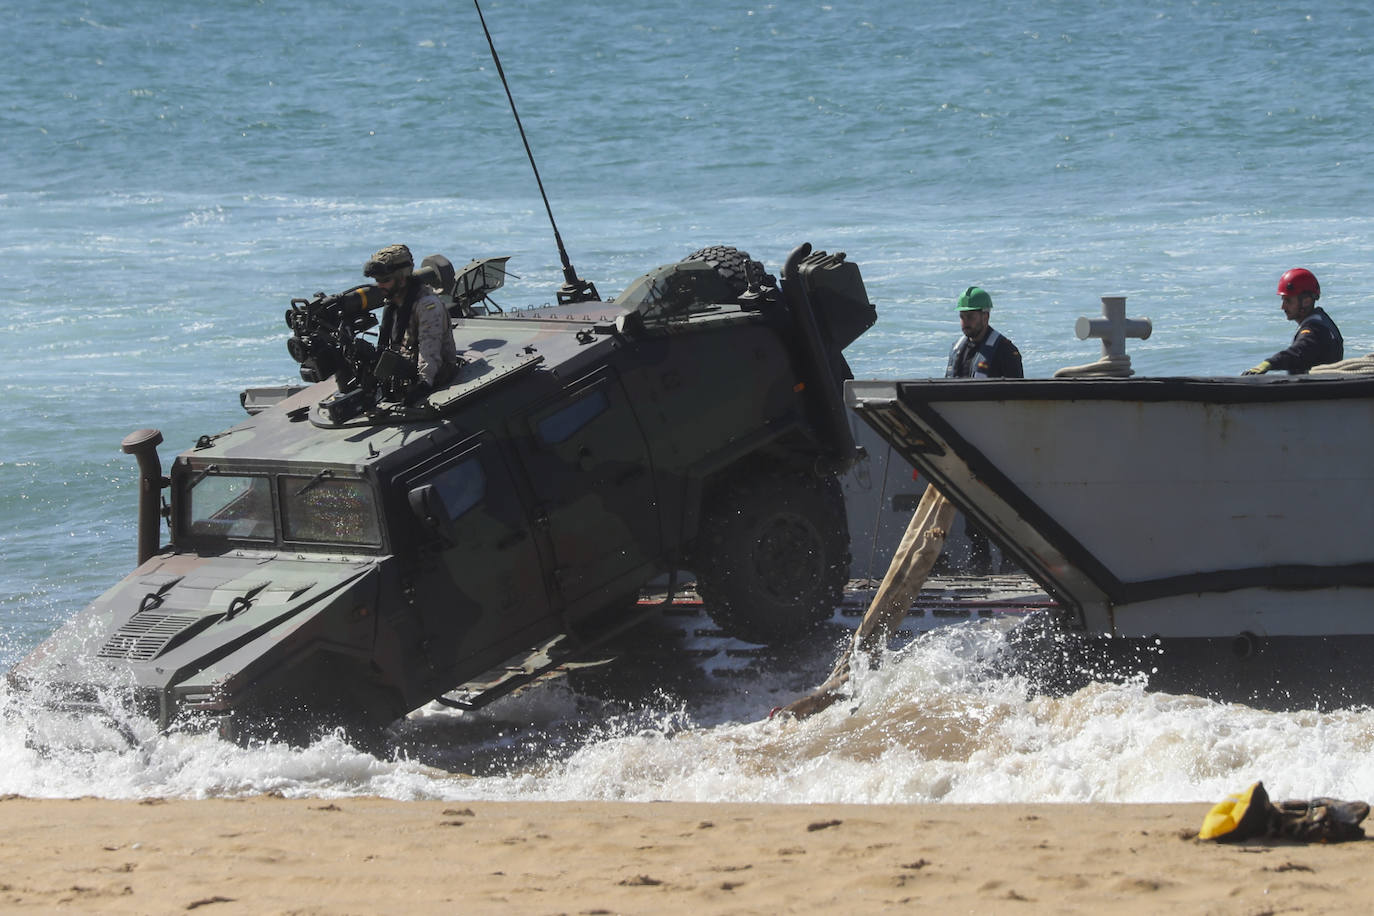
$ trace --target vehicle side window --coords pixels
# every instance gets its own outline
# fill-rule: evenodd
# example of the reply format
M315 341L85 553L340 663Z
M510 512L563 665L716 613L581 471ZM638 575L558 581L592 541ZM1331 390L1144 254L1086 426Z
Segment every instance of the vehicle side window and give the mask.
M256 540L272 540L275 535L269 477L239 476L208 474L194 483L190 492L190 532L194 536Z
M486 477L478 457L473 457L462 461L436 475L430 482L444 503L449 521L454 521L478 504L485 497L486 487Z
M565 441L609 408L609 401L604 391L598 390L578 399L569 405L538 421L537 428L538 437L545 445L554 445Z
M287 476L279 477L279 493L282 512L283 540L292 541L379 546L381 542L379 523L370 487L362 480L323 477Z

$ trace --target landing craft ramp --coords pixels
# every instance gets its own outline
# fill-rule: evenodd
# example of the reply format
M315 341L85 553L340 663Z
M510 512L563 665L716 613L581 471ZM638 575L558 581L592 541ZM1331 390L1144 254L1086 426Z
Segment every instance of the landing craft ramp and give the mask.
M437 706L475 710L498 698L540 682L572 674L580 687L595 679L594 692L606 692L607 684L615 684L613 692L631 698L648 696L661 687L679 688L684 680L705 678L721 683L744 682L783 670L797 675L796 690L808 689L848 642L867 609L877 585L877 580L852 580L829 622L812 638L791 646L766 647L731 638L712 623L706 606L689 581L669 593L660 582L646 589L639 601L642 608L660 607L660 616L636 627L592 656L576 655L574 647L555 640L514 657L436 702ZM901 647L922 634L949 625L980 621L1013 620L1058 606L1027 576L1016 574L974 577L949 575L930 576L891 642Z
M1374 378L1312 377L1262 379L1159 378L1121 379L852 381L846 384L848 405L964 512L982 524L1030 575L1058 600L1072 623L1092 634L1143 638L1214 639L1370 635L1374 583Z

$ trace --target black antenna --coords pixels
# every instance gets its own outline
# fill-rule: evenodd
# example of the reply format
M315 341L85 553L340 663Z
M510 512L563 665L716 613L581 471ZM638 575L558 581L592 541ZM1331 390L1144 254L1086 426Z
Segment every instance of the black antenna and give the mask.
M537 184L553 230L563 270L564 282L556 294L560 304L599 300L599 296L593 283L579 278L570 261L557 227L536 164L489 30L486 24L478 0L473 0L497 70L507 96L519 132L536 179Z

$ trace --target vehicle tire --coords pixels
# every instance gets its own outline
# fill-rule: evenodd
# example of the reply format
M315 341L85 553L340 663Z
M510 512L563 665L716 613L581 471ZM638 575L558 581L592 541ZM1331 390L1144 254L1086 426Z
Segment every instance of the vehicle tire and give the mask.
M682 260L691 261L695 260L704 261L713 267L730 285L736 296L742 295L749 287L749 273L751 269L757 283L764 287L776 286L775 278L767 274L762 263L751 258L749 254L731 246L717 245L699 249Z
M842 491L837 478L818 478L799 473L755 474L729 484L711 496L703 514L700 533L692 553L692 567L703 604L714 623L731 636L754 643L778 645L800 639L831 617L842 599L849 568L848 529Z

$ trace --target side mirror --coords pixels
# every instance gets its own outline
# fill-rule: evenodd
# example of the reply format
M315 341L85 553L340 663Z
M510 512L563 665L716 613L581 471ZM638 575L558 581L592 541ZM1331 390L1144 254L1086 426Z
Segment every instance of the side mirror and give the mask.
M452 525L452 520L448 515L447 508L432 484L427 483L411 489L408 494L408 499L412 512L421 523L436 534L447 535Z
M462 457L451 466L437 473L426 482L417 484L408 491L407 498L412 512L419 522L436 537L450 546L457 545L460 519L481 503L486 493L486 479L479 457L473 452Z

